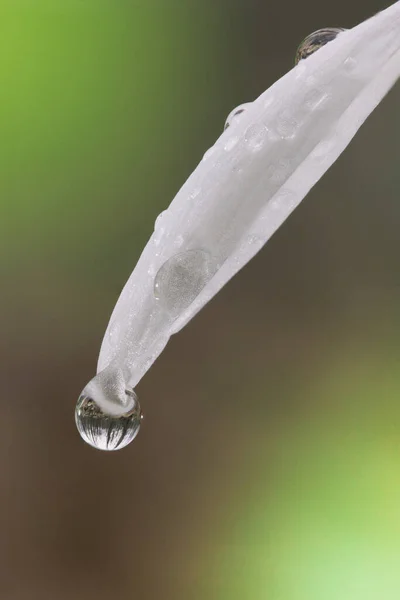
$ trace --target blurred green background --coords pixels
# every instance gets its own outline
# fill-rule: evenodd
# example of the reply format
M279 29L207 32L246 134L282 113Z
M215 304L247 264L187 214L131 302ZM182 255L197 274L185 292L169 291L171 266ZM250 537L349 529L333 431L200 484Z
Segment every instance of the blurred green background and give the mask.
M227 115L235 105L252 100L292 67L297 44L310 32L324 26L350 27L388 5L380 0L281 3L258 0L0 0L0 187L1 191L0 262L3 289L0 344L2 400L0 450L0 595L3 600L131 600L398 600L400 596L400 334L399 205L400 89L396 87L367 122L352 144L258 256L172 341L137 388L146 417L140 436L124 451L107 454L85 447L74 427L74 405L81 390L94 373L101 340L116 300L153 228L155 218L168 204L222 129Z

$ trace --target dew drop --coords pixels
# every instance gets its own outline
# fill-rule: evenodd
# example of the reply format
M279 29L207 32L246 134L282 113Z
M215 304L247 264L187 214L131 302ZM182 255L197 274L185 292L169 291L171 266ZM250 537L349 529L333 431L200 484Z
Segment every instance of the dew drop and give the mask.
M235 123L238 123L241 117L246 110L253 103L244 103L231 111L226 120L224 128L225 130L229 127Z
M262 124L254 124L249 126L245 133L245 141L247 145L251 150L255 151L260 150L263 146L267 138L268 130L266 126Z
M217 270L217 262L214 258L208 251L201 249L193 249L176 254L166 261L159 270L155 278L154 287L154 296L168 313L175 317L187 308L195 299Z
M142 416L140 406L136 397L135 402L135 406L133 410L119 417L105 414L90 397L82 395L79 399L76 407L75 416L76 425L82 439L87 443L93 447L100 450L111 451L121 449L128 445L137 435L140 428Z
M83 440L94 448L109 451L120 449L129 444L139 432L142 416L140 404L134 391L126 389L121 372L108 368L96 376L84 389L78 400L75 411L75 420L78 431ZM124 414L108 414L101 409L95 398L110 407L117 408L121 411L121 406L126 406L127 410ZM121 392L124 397L121 399Z
M325 28L316 31L307 36L302 42L298 48L295 59L295 64L298 64L301 60L305 59L325 45L335 39L341 32L346 30L342 28Z

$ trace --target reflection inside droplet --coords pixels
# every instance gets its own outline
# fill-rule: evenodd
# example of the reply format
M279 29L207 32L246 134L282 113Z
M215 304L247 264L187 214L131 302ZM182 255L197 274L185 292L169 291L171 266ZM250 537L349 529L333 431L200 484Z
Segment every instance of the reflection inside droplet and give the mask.
M337 35L346 30L343 28L325 28L316 31L307 36L300 45L296 53L295 64L298 64L302 60L308 57L322 47L337 37Z
M231 111L226 120L225 124L224 129L226 129L230 126L239 121L240 118L245 111L252 103L245 103L239 106L238 106Z
M159 270L155 278L154 287L154 296L159 301L163 308L173 316L177 316L191 304L215 273L217 269L217 262L209 252L203 249L193 249L180 253L176 254L166 261Z
M75 415L75 420L77 428L83 440L94 448L107 451L111 451L121 449L128 445L137 435L140 428L142 416L141 409L137 396L133 390L127 390L126 394L129 398L128 403L134 405L129 412L120 416L109 415L104 413L90 396L83 392L79 398L76 406Z

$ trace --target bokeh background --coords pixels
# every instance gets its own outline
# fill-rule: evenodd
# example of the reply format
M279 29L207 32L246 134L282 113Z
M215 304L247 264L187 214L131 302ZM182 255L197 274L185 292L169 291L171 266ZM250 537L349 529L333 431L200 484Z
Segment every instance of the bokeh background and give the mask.
M1 277L0 596L3 600L244 600L397 600L400 596L400 332L399 205L400 87L395 88L370 118L344 154L254 260L171 342L137 388L146 416L139 438L122 452L100 453L83 444L74 427L74 405L81 390L94 373L100 345L113 306L153 229L155 218L167 205L220 132L233 106L253 99L291 68L298 43L310 32L324 26L352 26L389 4L384 0L273 2L254 0L0 0L0 100Z

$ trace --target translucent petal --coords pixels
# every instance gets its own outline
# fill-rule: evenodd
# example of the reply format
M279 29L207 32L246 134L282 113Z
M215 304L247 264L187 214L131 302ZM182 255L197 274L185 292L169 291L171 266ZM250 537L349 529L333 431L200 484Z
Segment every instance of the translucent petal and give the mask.
M342 33L335 39L301 62L252 103L248 104L239 119L234 119L194 171L160 219L116 305L104 338L98 362L98 373L110 365L122 370L125 385L134 387L164 348L170 336L179 330L254 256L344 150L365 120L400 76L400 2L356 27ZM164 278L162 294L167 303L174 297L173 315L154 294L156 274L168 273L168 264L176 265L180 255L198 249L212 257L212 269L200 282L194 283L193 274L171 271L173 276ZM180 295L186 299L180 305L177 299ZM168 280L174 289L168 290Z

